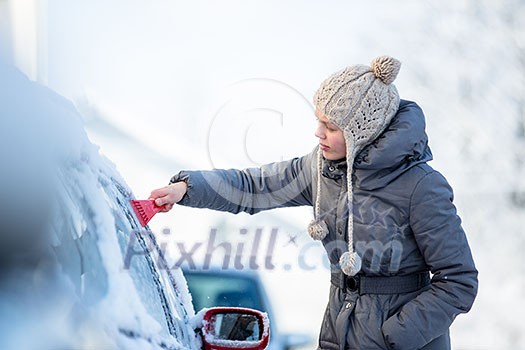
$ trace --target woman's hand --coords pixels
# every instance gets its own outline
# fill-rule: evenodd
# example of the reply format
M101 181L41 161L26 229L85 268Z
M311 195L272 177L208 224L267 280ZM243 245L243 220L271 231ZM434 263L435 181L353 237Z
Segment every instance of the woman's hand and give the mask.
M156 206L163 206L160 212L167 212L171 210L175 204L179 202L183 197L186 193L187 189L187 184L183 181L177 182L161 188L153 190L148 198L155 201Z

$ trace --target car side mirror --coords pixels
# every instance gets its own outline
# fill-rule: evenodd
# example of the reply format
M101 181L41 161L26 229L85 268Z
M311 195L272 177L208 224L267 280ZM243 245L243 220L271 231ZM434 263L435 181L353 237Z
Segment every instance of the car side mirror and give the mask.
M270 335L269 321L266 314L253 309L233 307L215 307L207 310L204 315L202 331L205 350L219 350L242 349L262 350L266 348L268 344Z

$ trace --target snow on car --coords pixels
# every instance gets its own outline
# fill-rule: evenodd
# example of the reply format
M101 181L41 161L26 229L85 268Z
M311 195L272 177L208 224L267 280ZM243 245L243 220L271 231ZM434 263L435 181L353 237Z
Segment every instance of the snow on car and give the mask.
M268 340L267 316L254 310L227 310L214 307L196 318L184 276L179 269L168 269L150 230L141 227L129 204L134 195L112 163L99 154L98 147L90 142L83 128L80 116L72 103L42 85L30 81L15 68L0 61L0 112L2 127L0 131L0 159L3 165L0 181L0 227L1 252L0 273L0 349L55 349L59 348L90 349L202 349L225 349L236 348L263 349ZM218 339L219 348L214 345L214 330L220 330L220 324L213 323L203 331L206 336L203 343L201 335L195 332L200 320L240 320L251 316L251 329L261 336L257 338ZM247 329L229 327L238 333Z

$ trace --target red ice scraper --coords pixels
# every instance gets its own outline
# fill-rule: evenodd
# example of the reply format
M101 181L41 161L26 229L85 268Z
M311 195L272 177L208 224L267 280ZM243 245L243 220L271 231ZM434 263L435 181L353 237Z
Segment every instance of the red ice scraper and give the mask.
M157 206L154 200L130 200L131 207L133 208L140 223L144 227L151 220L153 216L163 208L162 206Z

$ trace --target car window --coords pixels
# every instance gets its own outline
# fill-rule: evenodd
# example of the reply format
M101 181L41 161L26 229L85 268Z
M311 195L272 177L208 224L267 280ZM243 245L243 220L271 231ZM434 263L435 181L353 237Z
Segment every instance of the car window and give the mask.
M83 195L74 187L65 186L66 191L57 208L61 220L53 221L54 240L53 245L57 258L61 265L64 272L74 284L75 291L85 306L95 305L108 295L110 284L100 249L95 215L91 212L92 208L87 201L82 200ZM128 249L132 249L136 252L130 260L128 266L123 266L121 273L127 273L131 278L141 301L149 316L153 317L160 326L158 335L167 338L171 335L179 339L184 338L184 333L173 319L186 315L186 311L182 309L175 313L170 309L168 300L171 286L162 281L156 263L149 252L154 247L146 235L134 235L138 231L136 222L127 205L126 194L116 180L112 180L111 185L107 184L99 188L101 197L111 209L115 223L115 231L122 256L125 257ZM128 329L121 324L121 331L140 335L140 329ZM114 262L123 265L123 258L113 257ZM130 239L134 241L133 247L129 247ZM126 299L126 294L121 296Z
M169 334L185 344L190 344L194 342L193 333L189 326L189 316L187 306L183 302L183 297L172 274L163 258L159 254L159 248L151 231L147 228L141 228L131 210L129 203L130 193L114 179L112 181L118 191L113 202L108 196L109 201L115 205L116 228L119 244L124 261L124 269L128 270L144 304L150 314L162 325L165 336ZM131 259L125 261L130 249L134 252Z

